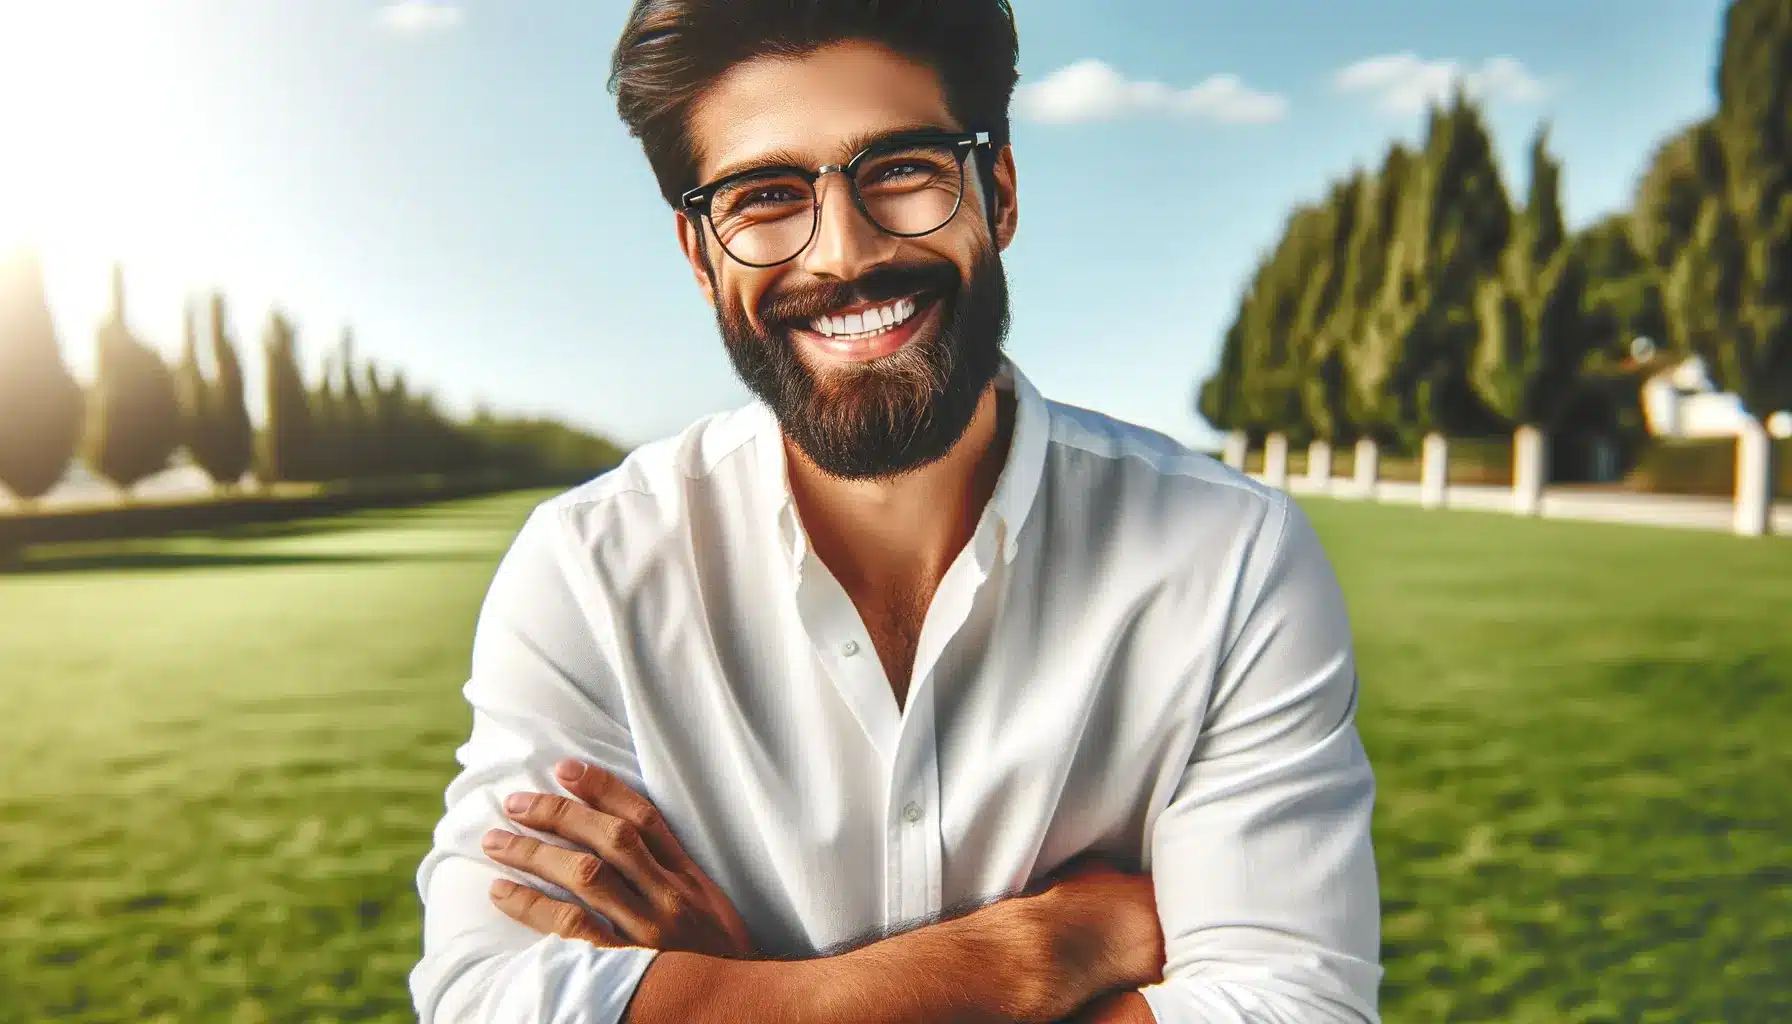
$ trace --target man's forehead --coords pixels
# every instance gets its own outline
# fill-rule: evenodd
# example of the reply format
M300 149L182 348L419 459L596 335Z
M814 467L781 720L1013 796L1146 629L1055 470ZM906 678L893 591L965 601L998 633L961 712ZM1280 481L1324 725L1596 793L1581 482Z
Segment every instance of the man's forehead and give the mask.
M804 157L799 162L818 165L843 159L857 145L880 134L926 127L958 127L949 112L939 77L932 69L871 44L844 42L800 58L760 58L734 67L711 87L692 111L690 126L697 153L700 179L708 180L733 167L760 162L769 155Z

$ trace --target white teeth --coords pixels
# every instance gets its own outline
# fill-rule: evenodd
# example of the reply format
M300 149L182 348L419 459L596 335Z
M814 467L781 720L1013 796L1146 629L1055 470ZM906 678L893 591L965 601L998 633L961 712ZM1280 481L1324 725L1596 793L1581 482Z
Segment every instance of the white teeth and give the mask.
M817 317L811 323L811 329L825 336L834 337L876 334L900 324L915 314L917 304L914 298L905 298L893 303L858 313Z

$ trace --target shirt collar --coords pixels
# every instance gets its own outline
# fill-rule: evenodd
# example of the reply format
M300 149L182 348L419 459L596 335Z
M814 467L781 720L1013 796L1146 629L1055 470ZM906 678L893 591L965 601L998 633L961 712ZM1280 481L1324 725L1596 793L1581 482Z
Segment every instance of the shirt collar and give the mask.
M1045 400L1011 360L1006 360L997 380L997 386L1012 389L1015 396L1015 416L1008 454L988 511L997 517L1002 529L1004 562L1012 561L1018 551L1021 530L1035 502L1044 469L1050 433L1049 415Z
M1012 391L1015 397L1014 425L1005 465L984 516L994 518L1001 541L1001 552L1004 562L1012 561L1018 551L1020 533L1034 504L1042 477L1048 448L1050 425L1045 399L1012 361L1005 358L996 378L996 387ZM755 402L751 414L754 418L759 477L757 482L791 564L799 569L806 554L806 540L790 487L782 432L775 415L764 402Z
M764 401L756 401L751 408L754 427L754 443L758 465L757 478L751 483L761 494L778 535L779 542L793 570L800 571L806 552L806 540L790 486L782 432L775 415Z

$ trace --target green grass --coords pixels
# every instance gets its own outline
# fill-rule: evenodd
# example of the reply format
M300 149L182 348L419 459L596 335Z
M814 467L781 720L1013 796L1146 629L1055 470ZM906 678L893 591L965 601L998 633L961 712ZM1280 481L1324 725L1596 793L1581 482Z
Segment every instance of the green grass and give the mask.
M459 696L474 614L493 565L534 498L532 494L243 530L227 537L38 550L23 572L0 578L0 1020L409 1020L406 977L419 943L413 879L468 720ZM1310 506L1350 594L1365 684L1360 722L1380 779L1377 846L1383 881L1387 1021L1792 1021L1792 689L1792 542L1318 501Z

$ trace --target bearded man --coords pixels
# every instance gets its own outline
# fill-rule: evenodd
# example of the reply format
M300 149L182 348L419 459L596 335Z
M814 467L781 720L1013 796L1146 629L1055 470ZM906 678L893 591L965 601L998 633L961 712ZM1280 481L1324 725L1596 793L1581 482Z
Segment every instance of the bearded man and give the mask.
M466 695L474 721L418 884L425 903L424 954L411 979L422 1021L678 1024L830 1021L1357 1022L1377 1020L1379 906L1370 828L1374 781L1353 723L1358 689L1349 628L1336 578L1306 518L1288 498L1150 431L1044 399L1003 353L1010 313L1001 255L1015 237L1020 206L1008 118L1019 45L1008 0L636 0L612 60L619 108L676 213L677 237L735 369L759 400L634 452L620 468L535 507L498 569L479 617ZM1109 188L1137 188L1140 176L1117 165ZM1090 358L1126 358L1092 337Z

